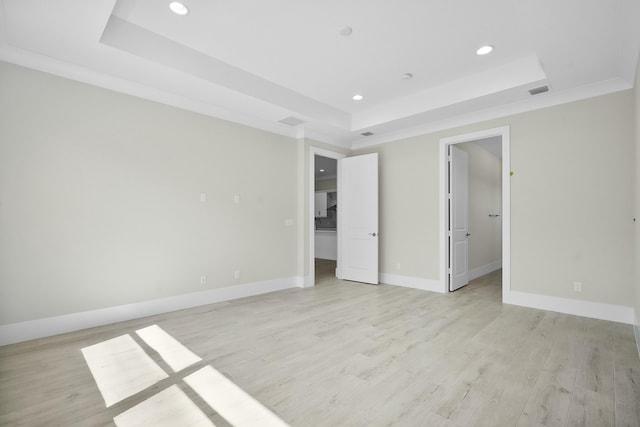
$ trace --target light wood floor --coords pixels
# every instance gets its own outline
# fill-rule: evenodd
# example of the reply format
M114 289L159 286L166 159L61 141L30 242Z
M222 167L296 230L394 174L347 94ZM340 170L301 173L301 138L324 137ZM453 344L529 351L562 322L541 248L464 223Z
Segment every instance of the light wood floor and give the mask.
M315 285L322 285L326 283L330 284L334 282L335 278L336 260L328 260L316 258L315 261Z
M631 326L501 304L499 271L478 279L455 293L444 295L388 285L373 286L325 278L314 288L288 290L131 321L0 348L0 425L85 426L113 425L112 417L172 384L178 384L218 426L226 424L181 381L186 375L209 363L292 426L473 426L523 426L527 425L580 426L640 426L640 365ZM79 349L156 323L204 359L202 363L164 380L150 389L107 409Z

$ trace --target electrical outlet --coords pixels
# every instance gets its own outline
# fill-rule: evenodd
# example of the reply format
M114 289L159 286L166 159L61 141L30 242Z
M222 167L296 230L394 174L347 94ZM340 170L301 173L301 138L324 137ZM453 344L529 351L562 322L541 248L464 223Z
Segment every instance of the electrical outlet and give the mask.
M238 195L234 195L234 204L240 204L240 196Z
M237 269L234 273L234 279L238 280L239 278L240 280L240 271L238 270Z
M201 277L200 275L200 284L202 285L206 285L207 281L207 277L206 275L202 275Z
M573 284L573 288L574 292L582 292L583 288L582 287L582 282L576 281Z
M207 201L207 194L203 192L201 193L200 194L200 202L204 203L205 202Z
M401 269L401 264L400 262L396 262L396 269L399 270Z

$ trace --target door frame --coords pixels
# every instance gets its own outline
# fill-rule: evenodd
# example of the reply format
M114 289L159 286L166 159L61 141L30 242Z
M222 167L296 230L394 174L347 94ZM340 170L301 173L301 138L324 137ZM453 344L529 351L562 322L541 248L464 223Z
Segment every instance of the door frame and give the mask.
M449 213L447 200L448 186L448 145L469 142L496 136L501 136L502 142L502 303L510 303L511 299L510 242L511 244L510 227L511 219L510 200L510 125L443 138L439 140L440 150L440 228L440 272L441 292L448 293L447 267L449 263L448 232L447 221Z
M348 155L313 146L309 146L309 171L308 180L309 182L307 190L308 194L307 200L308 214L308 243L307 252L309 256L308 260L309 264L309 274L307 282L303 286L315 286L315 208L314 210L315 201L314 197L315 191L315 156L317 155L337 160L347 157ZM338 226L336 233L337 242L340 242L340 230ZM340 259L338 252L337 267L337 271L339 271ZM338 180L337 175L335 180Z

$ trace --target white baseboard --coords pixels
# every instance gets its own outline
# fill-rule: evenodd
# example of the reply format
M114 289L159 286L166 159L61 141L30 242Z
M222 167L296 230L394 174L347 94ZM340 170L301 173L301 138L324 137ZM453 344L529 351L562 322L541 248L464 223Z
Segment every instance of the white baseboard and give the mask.
M312 287L315 285L314 280L311 276L306 276L302 277L303 276L299 277L300 283L298 286L302 288Z
M302 278L298 277L283 278L244 284L198 292L118 306L39 319L4 325L0 325L0 346L84 329L183 309L277 291L301 286Z
M386 284L411 288L435 292L443 293L442 285L440 281L415 277L398 275L385 273L380 273L379 276L380 282Z
M468 271L468 280L470 281L490 273L501 268L502 268L502 259L494 262L472 269Z
M512 289L508 303L516 305L574 315L629 324L634 324L634 309L631 307L580 300L514 291Z

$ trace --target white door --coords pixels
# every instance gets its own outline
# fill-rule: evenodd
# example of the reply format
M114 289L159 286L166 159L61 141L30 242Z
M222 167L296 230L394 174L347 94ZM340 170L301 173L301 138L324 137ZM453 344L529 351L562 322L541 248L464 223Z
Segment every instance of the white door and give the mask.
M338 270L339 278L349 280L374 284L378 283L378 153L364 155L351 157L338 160L338 225L339 235L338 258Z
M468 284L468 239L469 235L468 230L468 156L466 152L450 144L449 183L450 202L449 217L449 290L453 291Z

